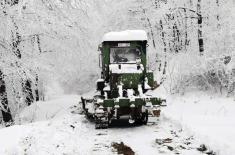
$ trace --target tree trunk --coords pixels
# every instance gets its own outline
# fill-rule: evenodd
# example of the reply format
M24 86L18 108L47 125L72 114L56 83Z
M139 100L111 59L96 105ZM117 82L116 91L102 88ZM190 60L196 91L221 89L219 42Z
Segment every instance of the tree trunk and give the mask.
M35 80L35 100L38 101L40 100L39 91L39 78L38 73L36 73ZM39 54L43 53L42 52L41 43L40 39L40 35L38 33L36 36L36 40L38 47Z
M156 46L154 38L154 34L152 25L150 21L150 20L146 14L146 10L144 9L143 8L143 12L147 20L149 28L150 28L150 32L152 39L153 47L156 48Z
M219 10L218 12L219 8L220 4L219 5L219 0L216 0L217 8L218 13L217 14L216 19L217 17L217 28L220 28L220 23Z
M167 48L167 44L165 38L165 33L164 32L162 20L160 20L161 35L162 41L163 41L164 49L165 61L163 67L163 77L161 79L160 83L161 85L164 81L164 76L166 73L167 62L166 59ZM160 64L161 66L163 65L161 64Z
M186 17L187 17L187 13L185 8L184 10L185 22L184 20L185 24L185 34L184 47L186 53L187 51L187 46L189 45L188 42L188 21Z
M18 27L16 23L12 17L12 21L14 25L15 30L15 34L13 30L12 32L12 50L15 55L18 59L21 59L22 55L21 57L21 52L19 48L19 46L21 42L21 37L18 32ZM31 80L27 79L26 80L22 80L22 90L24 94L25 100L25 102L28 106L32 104L34 100L32 90L32 84ZM20 67L18 63L17 61L16 63L18 68L19 67ZM38 37L37 40L39 39Z
M202 21L201 6L201 0L198 0L197 7L198 21L198 37L199 51L200 55L203 55L204 53L204 43L202 33Z
M26 80L24 83L23 87L23 91L25 95L25 102L28 106L32 104L30 103L33 103L34 99L32 91L32 82L30 80Z
M9 126L13 121L9 106L8 105L7 95L5 83L3 74L1 70L0 71L0 98L2 107L1 110L3 118L4 123L5 121L6 126Z
M35 100L38 101L39 101L39 88L38 84L39 82L38 78L38 74L36 74L36 78L35 82L36 80L35 84L35 88L36 86L35 91Z

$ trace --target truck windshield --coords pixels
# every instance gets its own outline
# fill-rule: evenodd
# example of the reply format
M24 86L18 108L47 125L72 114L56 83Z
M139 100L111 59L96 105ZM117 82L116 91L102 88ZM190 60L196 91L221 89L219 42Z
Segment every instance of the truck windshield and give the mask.
M110 51L110 63L136 63L136 60L140 58L140 50L137 48L111 48Z

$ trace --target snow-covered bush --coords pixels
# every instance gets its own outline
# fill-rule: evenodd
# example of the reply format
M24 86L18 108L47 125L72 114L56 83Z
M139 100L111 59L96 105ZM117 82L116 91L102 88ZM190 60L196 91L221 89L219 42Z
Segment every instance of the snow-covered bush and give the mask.
M169 65L167 69L167 79L165 84L169 89L170 93L183 93L189 91L193 89L202 90L209 90L222 93L224 89L227 94L233 93L235 89L234 85L235 81L234 74L235 76L235 65L234 60L235 58L230 56L218 58L208 58L197 55L193 55L189 53L182 53L175 56L169 61Z
M157 56L157 58L155 57L156 62L152 61L156 67L152 69L156 69L155 73L157 77L158 83L162 84L172 93L189 91L193 89L202 90L212 90L218 92L226 92L228 95L234 92L234 58L235 52L234 41L235 43L234 10L235 6L233 0L223 1L218 1L212 2L208 0L202 1L181 1L169 0L167 4L159 2L156 6L156 8L152 8L150 3L149 5L145 4L148 24L150 39L149 45L153 47L155 42L156 48L150 48L152 49Z

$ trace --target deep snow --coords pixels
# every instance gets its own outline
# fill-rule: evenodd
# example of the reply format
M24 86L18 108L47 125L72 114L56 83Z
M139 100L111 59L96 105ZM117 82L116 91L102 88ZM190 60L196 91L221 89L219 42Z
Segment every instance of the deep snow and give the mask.
M204 92L192 92L182 96L171 96L168 100L169 106L165 109L164 114L168 116L172 120L176 121L182 125L184 129L188 129L191 131L205 143L209 145L215 151L219 154L224 155L230 155L235 153L235 141L234 143L235 135L235 118L234 120L235 112L235 102L234 98L230 98L219 95L212 94L208 94Z
M203 154L196 149L202 144L205 144L209 150L212 150L218 154L225 155L230 155L234 153L234 144L232 140L235 138L234 129L235 124L233 120L235 109L233 98L218 98L205 95L199 98L189 94L184 96L168 97L168 107L163 108L161 118L151 118L147 126L130 126L125 122L116 122L111 128L103 130L95 130L94 124L86 119L84 115L79 114L78 102L80 97L76 95L63 96L46 102L38 102L28 107L19 115L17 119L22 125L17 125L0 130L0 137L5 140L0 141L0 154L91 154L116 154L115 149L111 147L113 142L123 142L133 150L137 154L173 154L178 153L187 155L190 154ZM170 142L161 144L165 139L170 139Z

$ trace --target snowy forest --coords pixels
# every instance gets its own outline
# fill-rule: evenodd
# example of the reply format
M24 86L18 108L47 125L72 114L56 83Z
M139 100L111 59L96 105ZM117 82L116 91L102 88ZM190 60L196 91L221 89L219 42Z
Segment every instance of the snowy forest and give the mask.
M0 7L0 125L0 140L0 154L113 154L112 149L118 149L112 142L117 139L133 149L127 153L119 152L117 154L198 154L196 153L227 155L235 153L233 138L235 138L234 130L235 92L235 0L230 0L0 0ZM101 43L104 34L111 31L131 30L136 29L146 30L148 37L147 67L153 71L157 87L156 92L160 96L166 98L167 106L163 112L164 117L157 120L163 123L159 130L175 130L180 138L171 138L172 147L164 144L153 144L145 139L142 143L137 143L126 136L113 138L105 137L101 144L107 141L107 147L101 145L100 152L92 152L93 139L89 138L85 144L90 145L79 149L86 138L86 134L96 135L100 132L105 132L106 136L115 136L123 131L109 131L93 131L92 125L83 124L86 119L80 116L78 120L75 114L68 117L66 111L78 103L81 95L95 89L95 81L100 78L99 57L98 47ZM193 144L199 145L190 147L195 149L178 149L177 145L192 135L194 136ZM144 132L145 128L137 127L134 132L141 137L151 138L159 138L152 133L149 137ZM203 119L210 122L208 126L200 128ZM53 132L58 135L47 142ZM145 129L152 132L155 125ZM159 131L160 137L167 135ZM74 134L78 137L70 141ZM218 133L222 136L215 138ZM142 146L144 142L147 146ZM128 128L129 132L133 131ZM10 135L14 136L9 139Z

